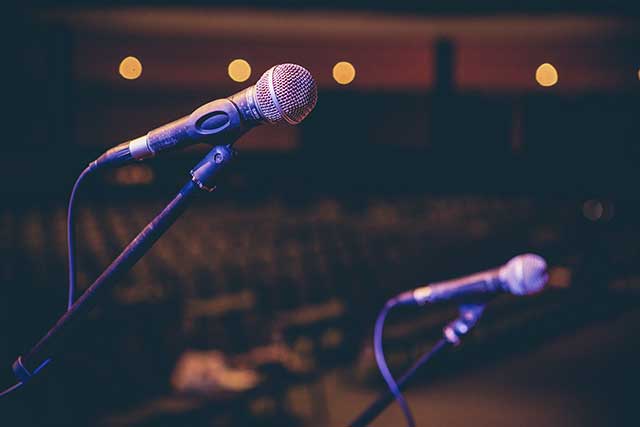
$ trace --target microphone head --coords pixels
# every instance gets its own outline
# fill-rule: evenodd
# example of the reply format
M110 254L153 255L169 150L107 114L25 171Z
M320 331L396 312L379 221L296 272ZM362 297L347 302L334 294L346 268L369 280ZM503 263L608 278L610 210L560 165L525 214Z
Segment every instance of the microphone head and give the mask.
M534 254L523 254L513 258L505 265L500 270L500 275L505 291L509 292L516 295L527 295L535 293L541 290L548 280L547 265L543 258Z
M300 123L315 107L317 100L317 85L310 72L300 65L287 63L277 65L266 71L255 85L255 100L258 107L263 116L268 122L273 123L284 121L294 125Z

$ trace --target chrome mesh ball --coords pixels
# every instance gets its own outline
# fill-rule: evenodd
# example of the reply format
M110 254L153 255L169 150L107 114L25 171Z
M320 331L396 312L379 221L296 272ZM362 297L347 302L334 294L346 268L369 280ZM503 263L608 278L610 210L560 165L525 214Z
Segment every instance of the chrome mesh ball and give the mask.
M515 257L508 262L500 271L500 275L507 287L506 291L510 292L517 295L527 295L535 293L541 290L548 280L546 261L540 256L533 254L524 254Z
M313 110L317 101L317 85L309 71L303 67L295 64L280 64L269 69L260 78L255 87L255 99L258 107L265 119L272 123L279 122L283 120L291 124L298 124Z

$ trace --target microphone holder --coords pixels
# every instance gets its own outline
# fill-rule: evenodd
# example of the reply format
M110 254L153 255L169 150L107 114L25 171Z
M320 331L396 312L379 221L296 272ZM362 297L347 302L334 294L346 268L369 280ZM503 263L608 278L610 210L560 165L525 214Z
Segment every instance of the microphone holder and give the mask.
M174 198L128 245L120 254L56 323L38 343L24 356L20 356L13 364L12 368L15 375L23 384L29 381L49 360L53 356L63 348L63 337L68 333L75 319L84 315L95 305L97 299L103 291L120 278L140 260L186 209L189 203L201 191L210 192L215 189L217 180L223 170L236 154L230 145L221 145L213 148L190 172L192 179L188 181Z
M485 307L484 304L465 304L460 306L459 310L460 314L458 318L446 325L443 329L443 337L436 343L432 349L425 353L407 370L406 370L396 382L399 389L402 390L406 384L416 372L420 368L435 356L444 350L458 345L461 341L461 337L468 333L477 323L482 314ZM389 389L381 395L353 421L349 425L349 427L366 427L388 407L394 400L394 395Z

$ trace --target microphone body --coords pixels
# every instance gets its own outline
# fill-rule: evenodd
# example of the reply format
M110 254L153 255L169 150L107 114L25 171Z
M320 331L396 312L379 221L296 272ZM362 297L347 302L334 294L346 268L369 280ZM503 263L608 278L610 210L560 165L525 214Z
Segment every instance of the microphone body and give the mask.
M317 101L317 85L308 70L296 64L281 64L273 67L263 74L257 83L227 98L215 100L201 106L188 115L150 131L145 135L118 145L108 150L93 162L92 166L117 166L156 156L160 152L176 150L198 143L203 142L219 145L231 145L247 131L261 124L272 124L285 121L293 125L300 123L313 109Z
M96 166L116 166L152 157L161 152L181 149L200 142L214 143L222 145L232 144L245 133L253 127L266 122L258 110L252 96L255 85L225 99L221 99L210 102L194 110L191 114L152 130L145 135L118 145L107 151L95 161Z
M548 278L546 271L546 262L540 256L532 254L523 254L515 257L503 266L467 276L447 281L439 282L417 288L411 291L405 292L396 297L395 302L399 304L415 304L419 305L457 299L471 299L494 293L504 292L519 295L527 295L535 293L542 289Z

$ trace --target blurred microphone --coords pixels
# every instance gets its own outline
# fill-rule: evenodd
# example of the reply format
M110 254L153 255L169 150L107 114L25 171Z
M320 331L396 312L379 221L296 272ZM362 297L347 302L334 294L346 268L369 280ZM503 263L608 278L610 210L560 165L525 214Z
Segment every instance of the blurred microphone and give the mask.
M314 109L317 99L317 85L309 71L303 67L295 64L280 64L271 68L264 73L255 85L247 88L227 98L215 100L199 107L189 115L150 131L145 135L118 145L108 150L92 163L92 166L115 166L155 156L162 151L179 149L201 142L220 144L232 144L247 131L260 124L273 124L285 121L293 126L299 123Z
M493 269L456 279L440 282L417 288L412 291L405 292L397 296L394 302L398 304L422 304L457 299L475 297L491 293L505 292L517 295L528 295L541 291L548 279L546 260L536 254L523 254L513 258L503 266Z

